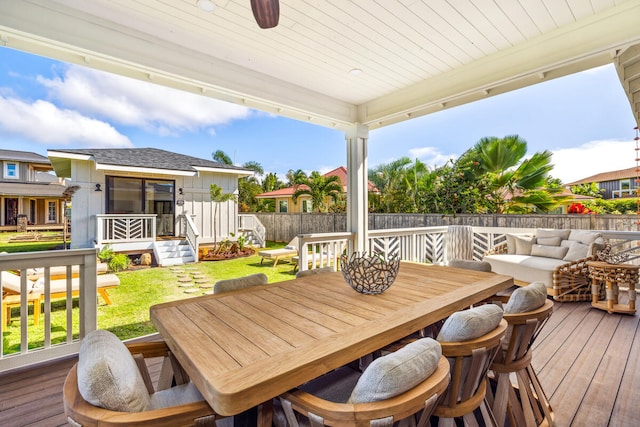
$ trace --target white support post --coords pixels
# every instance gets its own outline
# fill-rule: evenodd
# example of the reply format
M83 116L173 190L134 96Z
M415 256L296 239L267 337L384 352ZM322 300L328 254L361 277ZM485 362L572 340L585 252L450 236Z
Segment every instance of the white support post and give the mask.
M368 237L368 178L367 155L367 143L369 131L368 127L359 123L355 123L345 134L347 149L347 188L347 230L355 234L353 245L349 252L366 252Z

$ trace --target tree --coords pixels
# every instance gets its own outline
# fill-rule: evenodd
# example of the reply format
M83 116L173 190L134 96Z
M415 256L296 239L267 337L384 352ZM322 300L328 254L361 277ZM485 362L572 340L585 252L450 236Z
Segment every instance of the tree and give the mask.
M481 168L487 175L489 186L489 198L493 204L493 211L497 213L506 213L520 211L527 206L534 206L547 212L556 202L551 196L550 192L546 190L545 185L548 173L554 167L550 162L552 153L546 150L542 152L535 153L528 159L523 160L527 151L527 142L517 135L511 135L503 138L489 137L482 138L471 150L471 155L475 155Z
M80 189L80 186L76 185L66 187L62 194L63 200L63 248L67 249L68 220L67 213L66 214L68 204L72 199L73 195Z
M325 176L314 170L309 177L298 176L295 185L295 191L293 195L293 201L297 202L298 197L302 195L310 195L314 211L323 212L328 212L328 207L326 203L326 198L330 197L334 203L338 203L343 190L339 177L334 175L330 176Z
M228 201L236 201L235 195L231 193L224 193L222 188L216 184L210 184L210 193L211 201L214 202L213 222L214 248L217 243L217 218L218 206L220 203L224 203Z
M591 183L585 183L571 186L571 191L573 194L589 196L597 198L603 198L604 189L600 189L597 183L593 182Z
M220 150L216 150L212 155L213 160L220 163L228 165L232 165L233 163L231 159L224 151Z

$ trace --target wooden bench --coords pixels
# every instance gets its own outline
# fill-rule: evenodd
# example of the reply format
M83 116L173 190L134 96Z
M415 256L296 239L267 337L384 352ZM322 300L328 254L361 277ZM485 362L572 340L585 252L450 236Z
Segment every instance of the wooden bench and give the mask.
M20 307L20 295L7 295L2 298L2 324L10 325L11 321L11 309L15 307ZM27 306L32 303L33 307L33 313L34 325L39 325L41 294L39 293L30 293L27 297Z

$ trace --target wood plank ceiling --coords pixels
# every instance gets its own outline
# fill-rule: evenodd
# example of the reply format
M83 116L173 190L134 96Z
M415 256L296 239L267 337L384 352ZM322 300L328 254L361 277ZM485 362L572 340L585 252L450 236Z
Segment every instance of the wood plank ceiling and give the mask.
M210 14L200 9L194 0L3 0L0 4L0 42L6 46L199 93L275 113L328 126L346 128L356 121L375 128L611 62L627 47L640 42L640 0L280 0L280 23L275 29L263 30L255 24L248 0L213 0L217 7Z

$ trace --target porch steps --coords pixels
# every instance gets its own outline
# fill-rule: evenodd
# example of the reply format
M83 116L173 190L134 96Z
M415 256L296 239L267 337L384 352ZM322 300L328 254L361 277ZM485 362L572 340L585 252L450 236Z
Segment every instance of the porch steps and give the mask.
M185 240L164 240L154 242L154 250L158 264L162 266L181 265L195 262L196 258L191 249Z

